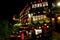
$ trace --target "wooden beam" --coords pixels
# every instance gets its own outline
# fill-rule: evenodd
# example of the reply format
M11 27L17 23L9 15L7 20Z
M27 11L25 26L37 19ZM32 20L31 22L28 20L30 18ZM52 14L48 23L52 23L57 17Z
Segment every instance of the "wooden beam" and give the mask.
M26 4L26 5L20 13L21 16L24 12L24 11L28 6L28 4Z

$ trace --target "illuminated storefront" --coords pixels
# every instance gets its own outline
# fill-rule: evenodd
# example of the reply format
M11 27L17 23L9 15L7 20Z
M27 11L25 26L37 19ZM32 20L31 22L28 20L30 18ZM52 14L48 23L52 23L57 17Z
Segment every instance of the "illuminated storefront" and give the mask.
M34 37L32 36L32 33L33 35L36 35L38 37L38 36L41 37L43 36L41 34L46 33L46 31L49 31L50 28L51 27L51 19L50 19L50 16L48 16L51 11L48 6L50 6L48 5L48 1L42 1L42 0L39 1L37 2L37 1L32 2L29 5L26 5L26 8L23 9L23 11L20 13L20 17L19 19L18 22L20 22L20 23L18 23L18 25L21 30L18 31L18 32L23 32L24 38L21 39L24 40L25 37L27 37L29 35L30 37ZM15 20L15 17L13 18ZM27 34L27 35L24 35L24 34ZM34 32L35 34L33 34ZM52 20L54 20L52 19ZM47 24L45 25L45 24ZM26 32L24 33L24 32ZM48 15L47 14L48 14ZM16 24L15 24L16 25ZM19 33L18 33L19 34ZM40 35L40 36L39 36Z

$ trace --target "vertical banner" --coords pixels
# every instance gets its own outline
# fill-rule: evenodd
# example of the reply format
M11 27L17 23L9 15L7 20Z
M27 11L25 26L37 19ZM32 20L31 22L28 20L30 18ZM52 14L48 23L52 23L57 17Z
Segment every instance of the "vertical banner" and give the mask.
M21 35L21 39L24 40L24 32L22 32Z

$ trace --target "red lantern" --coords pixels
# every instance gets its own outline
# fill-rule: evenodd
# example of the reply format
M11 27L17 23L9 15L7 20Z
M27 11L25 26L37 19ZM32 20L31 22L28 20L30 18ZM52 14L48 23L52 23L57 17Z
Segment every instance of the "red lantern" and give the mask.
M47 26L48 25L43 25L42 27L45 32L46 32Z

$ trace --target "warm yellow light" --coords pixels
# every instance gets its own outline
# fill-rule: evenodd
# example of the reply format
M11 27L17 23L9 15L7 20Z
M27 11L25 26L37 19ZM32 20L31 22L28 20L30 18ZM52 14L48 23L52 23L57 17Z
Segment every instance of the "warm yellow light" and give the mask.
M60 17L56 18L59 20L60 20Z
M15 20L15 17L12 19Z
M58 1L57 6L60 6L60 2L59 3Z
M52 22L53 21L56 19L52 18Z
M31 16L29 13L28 15L29 19Z

